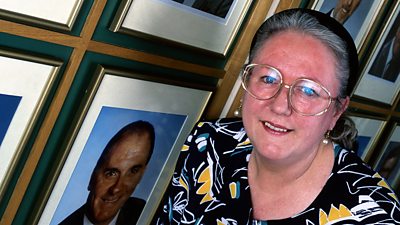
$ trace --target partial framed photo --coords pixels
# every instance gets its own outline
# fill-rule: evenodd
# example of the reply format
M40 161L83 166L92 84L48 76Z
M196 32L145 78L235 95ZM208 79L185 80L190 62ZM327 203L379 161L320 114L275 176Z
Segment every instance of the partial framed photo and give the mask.
M44 27L67 31L71 30L77 16L82 5L84 0L65 0L59 1L37 0L28 0L30 1L22 0L0 0L0 17L9 20L14 20L23 22Z
M387 122L382 120L361 116L351 115L350 117L354 122L358 131L358 138L357 136L358 146L357 155L361 158L366 162L368 162L371 156L372 152L381 133L386 123Z
M226 55L238 31L251 4L252 0L123 0L112 24L110 30L118 32L165 40L182 45L203 50L220 55Z
M398 93L400 86L400 81L398 78L400 71L400 27L400 19L399 15L400 7L399 8L400 2L396 0L396 4L393 11L389 16L388 20L380 36L376 45L372 51L371 55L368 60L367 64L362 73L361 79L360 79L354 92L354 95L359 96L386 104L392 105Z
M88 207L92 205L86 201L91 194L100 196L96 188L87 188L95 185L91 181L97 163L101 165L106 162L108 166L114 168L112 174L121 174L119 182L125 182L121 166L113 162L113 158L118 156L118 152L113 152L99 160L100 156L110 140L116 135L121 128L133 122L142 121L149 123L154 127L155 139L154 150L144 174L132 195L127 191L123 194L107 194L108 207L112 209L116 201L124 196L137 202L145 202L144 208L139 210L131 209L139 206L127 206L128 201L120 203L124 205L119 214L114 218L120 221L120 215L125 214L125 208L130 208L130 215L136 212L135 220L138 219L137 224L148 224L152 218L170 179L181 148L192 128L199 119L213 91L175 84L167 84L158 79L150 79L146 76L129 72L110 69L99 66L92 84L87 91L87 96L75 122L73 131L66 147L65 162L61 166L59 175L54 178L55 184L48 194L48 201L43 203L44 210L37 218L39 224L58 224L66 219L76 219L73 215L80 214L79 218L73 221L83 221L84 215L79 209L83 206ZM102 187L106 193L114 193L112 187L118 183L108 186L103 182Z
M345 27L352 37L357 48L358 52L359 52L365 42L370 31L374 23L378 16L381 9L385 2L384 0L356 0L352 1L334 0L316 0L311 8L327 14L334 18L341 23Z
M391 132L390 137L387 142L386 142L375 163L374 168L380 175L386 179L393 189L399 188L400 176L400 126L397 122L393 128Z
M2 70L0 77L0 116L1 120L0 127L0 200L13 172L16 164L29 139L46 100L62 65L61 61L38 57L9 50L0 49L0 66Z

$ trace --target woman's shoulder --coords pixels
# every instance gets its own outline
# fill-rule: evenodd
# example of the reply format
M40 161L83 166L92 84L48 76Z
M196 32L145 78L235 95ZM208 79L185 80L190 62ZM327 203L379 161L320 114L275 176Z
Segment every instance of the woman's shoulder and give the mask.
M329 187L325 187L329 192L339 203L345 206L350 210L352 215L363 221L375 221L375 219L384 218L391 220L399 221L400 217L399 204L397 197L392 189L382 177L367 164L353 151L347 150L335 145L336 161L331 176L329 179Z
M394 198L392 200L398 201L397 197L395 196L394 192L383 177L369 165L362 160L355 152L344 149L340 149L340 150L336 156L336 162L333 171L332 175L340 178L340 180L344 180L348 188L353 190L357 189L357 193L363 194L374 193L375 196L380 195L387 195Z
M355 152L344 149L340 149L336 157L336 164L333 172L337 176L341 176L345 180L349 190L352 190L360 195L367 195L377 199L381 198L385 196L386 200L393 201L398 205L398 201L397 197L392 189L381 175L376 171L369 165L362 160Z
M333 173L348 177L358 177L360 176L366 178L374 178L377 176L379 176L376 171L373 170L371 166L362 160L354 151L348 150L339 146L338 144L334 146L336 156L334 170L333 168ZM359 178L354 178L357 179Z

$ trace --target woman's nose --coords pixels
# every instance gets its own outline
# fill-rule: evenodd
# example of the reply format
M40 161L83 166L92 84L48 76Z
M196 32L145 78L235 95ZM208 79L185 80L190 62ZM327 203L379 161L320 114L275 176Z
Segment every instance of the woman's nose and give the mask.
M284 84L276 95L270 100L271 102L270 106L272 111L278 114L289 116L291 113L292 112L289 99L289 88L291 87L285 84Z

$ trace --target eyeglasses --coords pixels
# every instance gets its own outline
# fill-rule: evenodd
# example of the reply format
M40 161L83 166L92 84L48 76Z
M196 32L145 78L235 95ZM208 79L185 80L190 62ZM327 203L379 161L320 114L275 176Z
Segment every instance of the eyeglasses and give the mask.
M268 100L274 98L280 91L282 87L289 89L288 99L291 107L296 113L306 116L316 116L321 115L327 111L333 101L337 100L337 98L332 98L330 92L323 86L317 82L306 78L300 78L296 80L290 85L283 83L282 75L278 69L264 64L249 64L244 69L242 77L242 86L253 98L260 100Z

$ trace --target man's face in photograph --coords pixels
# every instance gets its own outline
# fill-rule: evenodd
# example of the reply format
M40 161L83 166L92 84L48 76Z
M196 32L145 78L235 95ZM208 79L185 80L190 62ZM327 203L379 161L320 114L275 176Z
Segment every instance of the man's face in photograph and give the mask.
M89 185L88 211L87 214L88 218L94 223L98 223L102 221L106 221L110 222L132 194L144 173L149 155L149 151L151 147L149 133L136 133L131 134L124 134L122 138L114 144L106 155L104 162L94 171L94 175Z

